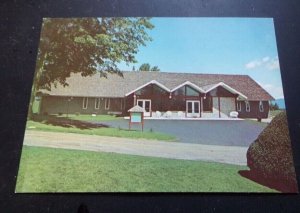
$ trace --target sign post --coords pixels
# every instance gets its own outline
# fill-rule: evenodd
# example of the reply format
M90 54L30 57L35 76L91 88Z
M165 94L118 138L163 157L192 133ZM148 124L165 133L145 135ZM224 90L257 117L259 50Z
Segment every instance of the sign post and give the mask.
M131 125L134 124L141 124L142 126L142 130L143 132L144 124L144 112L145 112L144 108L141 107L137 105L127 111L130 112L129 125L129 129L131 129Z

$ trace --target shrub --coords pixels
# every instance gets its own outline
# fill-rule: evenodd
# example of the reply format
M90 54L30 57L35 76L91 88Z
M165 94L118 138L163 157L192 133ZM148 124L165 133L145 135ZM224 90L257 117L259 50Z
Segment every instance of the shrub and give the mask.
M282 191L289 192L297 192L297 184L294 166L293 162L292 151L288 128L287 120L285 112L282 112L277 115L258 137L250 146L247 152L247 163L253 176L253 174L261 179L265 180L265 182L273 183L275 189L277 185L277 189Z
M61 112L59 112L58 115L61 116L64 114Z

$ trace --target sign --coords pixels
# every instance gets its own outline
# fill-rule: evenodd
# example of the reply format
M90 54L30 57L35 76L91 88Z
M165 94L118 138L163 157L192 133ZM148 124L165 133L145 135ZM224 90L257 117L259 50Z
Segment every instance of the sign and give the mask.
M142 121L142 113L138 112L132 112L131 115L131 121L129 122L134 123L141 123Z
M141 107L137 105L128 110L128 112L130 112L129 126L129 130L131 129L131 125L134 124L141 124L142 126L142 130L143 132L144 122L144 112L145 112L144 108Z

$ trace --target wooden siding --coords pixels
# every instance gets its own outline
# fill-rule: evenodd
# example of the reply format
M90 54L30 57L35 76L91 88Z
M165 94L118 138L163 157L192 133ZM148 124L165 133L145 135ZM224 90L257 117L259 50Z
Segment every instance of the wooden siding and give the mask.
M267 101L262 101L264 110L262 111L264 112L260 112L259 107L259 101L249 101L250 107L250 112L247 112L246 110L246 106L245 101L237 101L241 103L241 111L238 111L240 119L241 118L258 118L258 117L262 118L266 118L268 117L269 109L269 102Z
M65 114L69 113L70 114L80 113L81 114L93 114L91 113L100 114L106 114L110 112L122 112L121 105L121 100L123 100L123 98L109 98L110 100L110 104L109 109L105 109L105 99L107 98L101 97L100 98L99 109L95 109L95 101L100 97L88 97L87 109L83 109L83 98L85 97L76 97L70 98L72 97L50 96L43 96L42 98L41 109L41 113L56 114L60 113Z

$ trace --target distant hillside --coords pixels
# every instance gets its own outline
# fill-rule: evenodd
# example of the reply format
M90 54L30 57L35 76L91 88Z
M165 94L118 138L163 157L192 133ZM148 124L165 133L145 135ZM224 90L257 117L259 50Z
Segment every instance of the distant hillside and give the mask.
M279 109L285 109L285 104L284 99L276 99L276 100L272 102L274 103L275 101L275 104L276 102L279 107Z

